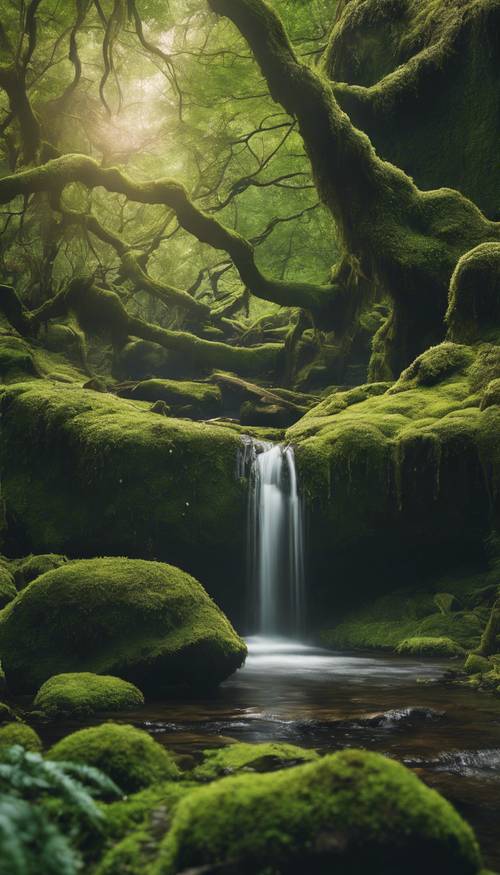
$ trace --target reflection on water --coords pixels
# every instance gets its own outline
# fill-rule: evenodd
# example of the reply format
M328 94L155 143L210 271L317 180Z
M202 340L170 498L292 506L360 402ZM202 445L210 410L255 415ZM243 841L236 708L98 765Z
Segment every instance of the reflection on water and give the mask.
M421 778L451 800L475 828L489 867L500 872L500 841L497 830L500 817L500 699L439 682L450 665L426 659L340 654L284 640L249 639L249 655L245 666L208 698L153 703L122 718L148 729L160 742L182 753L196 753L205 747L221 745L231 739L251 742L286 741L328 752L351 746L380 751L414 768Z

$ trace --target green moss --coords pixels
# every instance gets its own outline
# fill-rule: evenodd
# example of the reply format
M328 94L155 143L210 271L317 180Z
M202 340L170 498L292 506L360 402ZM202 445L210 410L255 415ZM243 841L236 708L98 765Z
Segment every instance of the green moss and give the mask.
M210 781L227 774L245 771L265 772L310 761L316 760L319 756L316 752L285 743L271 743L258 744L236 743L220 749L204 751L204 761L189 775L197 780Z
M30 726L17 722L13 722L0 727L0 750L5 749L14 745L19 745L30 751L39 752L42 750L42 742L38 735Z
M405 639L399 643L396 649L399 654L420 656L425 655L443 657L454 657L463 655L464 651L456 642L449 638L444 637L418 636Z
M132 684L116 677L83 672L56 675L45 682L37 693L34 704L51 717L69 716L79 718L100 712L135 710L144 704L144 697L140 690Z
M495 151L500 133L498 118L495 114L496 72L500 59L498 44L494 37L498 29L498 5L490 0L465 0L459 3L446 0L351 0L339 7L340 14L326 54L326 70L332 79L338 100L356 125L366 131L381 156L406 170L422 189L450 186L464 192L490 214L497 215L500 178L495 160ZM465 153L471 158L466 163L461 159Z
M171 407L174 415L189 416L193 418L209 418L218 415L222 409L222 397L219 387L209 383L160 379L150 379L138 383L129 390L122 393L125 397L152 402L162 400Z
M500 493L500 458L498 439L500 408L496 404L480 410L482 388L500 374L500 348L485 343L469 348L447 342L424 353L402 375L398 382L379 394L380 384L371 396L366 389L332 393L287 430L285 439L294 445L302 490L309 507L310 555L323 557L318 573L326 590L331 567L336 567L335 587L351 588L354 579L367 591L391 587L391 582L374 580L377 568L393 573L400 562L403 575L409 557L418 557L422 567L450 555L450 563L460 552L479 553L485 537L489 534Z
M49 758L58 761L66 761L82 763L98 768L110 777L124 792L134 792L157 782L174 779L179 776L179 771L171 755L146 732L132 726L108 723L98 726L80 730L57 742L49 751Z
M11 383L29 378L38 376L37 369L34 360L32 351L27 343L19 337L9 334L2 333L0 336L0 380L5 383Z
M21 560L18 560L13 563L15 567L15 578L18 589L21 589L46 572L59 567L67 561L67 558L58 554L48 553L50 554L35 555L29 556Z
M449 336L454 340L467 343L475 342L479 340L497 342L500 335L500 243L491 242L480 245L464 254L458 262L451 280L449 303L446 319L449 327Z
M157 695L165 688L188 685L208 686L218 683L242 664L247 649L224 615L196 580L177 568L162 563L120 558L103 558L69 562L35 580L0 614L0 653L9 685L14 690L34 690L54 675L64 672L88 671L122 677Z
M489 672L492 668L492 663L487 659L478 655L479 654L469 653L465 662L464 668L467 673L471 675L478 674L483 674Z
M478 872L480 862L478 848L471 830L448 803L402 766L377 754L350 750L325 757L317 762L268 775L243 775L224 779L190 794L180 802L153 871L156 875L168 875L200 866L229 863L244 872L301 871L369 872L390 875L403 871L420 875L424 867L468 875Z
M8 569L0 565L0 608L2 608L16 597L17 591L14 581L14 578Z
M9 535L14 550L40 553L51 551L74 556L129 555L165 559L197 574L216 591L222 591L221 579L230 579L243 551L245 508L245 489L235 476L236 457L240 444L239 436L230 429L159 416L141 408L140 403L67 385L38 380L5 389L0 404L2 411L2 431L0 437L0 462L3 472L2 493L10 526Z
M159 843L170 826L172 817L179 802L195 785L186 781L158 783L123 800L106 806L103 810L106 820L104 847L100 849L100 861L96 868L96 875L115 875L119 872L128 875L143 875L157 852Z
M372 649L393 650L403 639L422 637L451 638L466 650L478 646L487 611L481 604L473 610L459 610L446 613L436 612L436 596L432 591L400 590L372 600L348 613L335 627L322 632L322 642L328 646L340 649ZM466 579L463 586L473 592L475 580ZM462 594L459 582L456 589L463 600L473 600L473 596Z

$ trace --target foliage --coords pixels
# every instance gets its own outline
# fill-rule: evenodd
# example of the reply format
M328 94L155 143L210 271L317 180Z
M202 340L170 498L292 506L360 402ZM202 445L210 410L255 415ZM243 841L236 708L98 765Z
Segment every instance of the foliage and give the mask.
M112 781L96 769L72 763L56 763L42 758L39 754L26 751L18 744L2 752L0 760L0 872L4 875L27 875L42 872L47 875L75 875L80 871L82 863L77 844L83 830L101 831L105 821L104 815L94 801L96 797L120 797L120 791Z

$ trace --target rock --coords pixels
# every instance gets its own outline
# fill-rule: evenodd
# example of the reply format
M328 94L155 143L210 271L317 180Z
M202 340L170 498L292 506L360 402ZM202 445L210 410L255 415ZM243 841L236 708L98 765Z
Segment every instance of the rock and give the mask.
M473 343L479 341L496 341L498 337L498 328L500 321L500 242L490 242L482 244L467 252L459 259L451 280L448 312L446 317L449 327L449 335L454 341Z
M369 872L373 875L419 875L423 872L451 872L455 875L476 875L480 867L480 854L472 830L445 799L425 786L417 777L403 766L378 754L349 750L321 758L316 762L271 774L238 776L225 778L185 796L176 809L171 827L164 840L154 870L157 875L171 875L175 873L217 864L223 870L261 875L268 872L347 873Z
M9 543L14 551L19 540L34 553L52 552L74 556L125 555L166 560L202 578L209 591L229 607L241 605L240 590L232 583L241 571L244 547L246 500L245 487L235 476L236 460L241 437L228 428L158 416L111 395L35 380L11 387L0 387L2 426L0 434L0 462L2 469L2 495L9 524Z
M120 558L101 558L69 562L43 575L25 589L0 614L0 653L9 688L16 692L37 690L48 678L61 673L89 671L116 675L158 695L168 688L190 686L211 687L222 681L241 665L246 655L246 647L224 615L196 580L177 568L162 563Z
M0 759L1 757L1 750L15 745L19 745L30 751L37 752L41 752L43 746L40 738L36 732L29 726L20 722L8 723L0 728Z
M216 750L210 749L204 751L204 761L190 773L189 777L204 781L214 780L220 776L243 771L268 772L283 768L318 759L318 755L314 750L310 750L286 743L276 743L272 742L258 744L240 743L232 744Z
M144 704L144 697L140 690L132 684L119 678L106 675L99 675L87 672L60 674L52 677L42 685L33 703L51 718L66 717L82 718L96 713L132 710L136 709Z
M420 636L405 639L399 643L396 649L398 654L405 655L444 657L456 657L464 654L463 648L450 638L444 637L431 637Z
M465 661L464 670L470 675L487 673L492 670L493 666L489 660L475 653L469 653Z
M146 732L129 725L106 723L99 726L83 729L71 734L55 744L48 753L49 759L87 764L100 770L107 775L125 792L135 792L154 783L169 779L177 779L180 773L171 755Z

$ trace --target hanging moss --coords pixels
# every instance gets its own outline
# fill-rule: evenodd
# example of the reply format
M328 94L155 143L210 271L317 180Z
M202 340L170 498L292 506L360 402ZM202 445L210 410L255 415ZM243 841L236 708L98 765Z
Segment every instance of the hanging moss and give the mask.
M39 380L5 389L1 401L3 415L0 439L0 463L2 471L2 495L7 511L10 551L19 554L50 551L76 556L127 555L164 559L200 575L213 594L239 605L240 601L230 580L240 567L244 536L245 488L235 477L236 458L240 442L239 435L227 428L150 414L146 406L110 395L85 391L78 387Z

